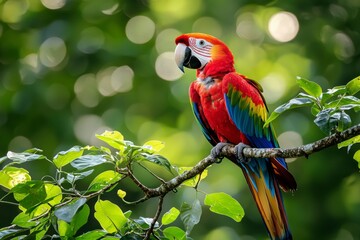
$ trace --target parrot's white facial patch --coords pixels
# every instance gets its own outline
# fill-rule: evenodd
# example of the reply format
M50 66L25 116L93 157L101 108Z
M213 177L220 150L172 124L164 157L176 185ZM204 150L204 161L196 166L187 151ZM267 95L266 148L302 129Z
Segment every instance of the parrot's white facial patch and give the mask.
M211 43L203 39L199 39L191 37L189 39L189 46L191 49L193 53L193 55L195 55L201 63L202 67L204 67L211 59L211 50L213 46Z

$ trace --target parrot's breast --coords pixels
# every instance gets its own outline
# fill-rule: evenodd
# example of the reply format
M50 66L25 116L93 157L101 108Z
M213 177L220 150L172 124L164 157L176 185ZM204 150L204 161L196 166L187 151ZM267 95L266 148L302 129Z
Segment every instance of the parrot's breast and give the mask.
M227 142L235 144L242 142L247 142L244 135L240 131L235 125L231 119L228 113L225 103L224 95L222 89L222 81L212 81L208 80L207 82L203 81L196 81L194 86L200 97L199 101L201 106L203 110L204 117L207 121L211 129L216 133L218 137L221 142ZM208 83L211 82L211 85Z

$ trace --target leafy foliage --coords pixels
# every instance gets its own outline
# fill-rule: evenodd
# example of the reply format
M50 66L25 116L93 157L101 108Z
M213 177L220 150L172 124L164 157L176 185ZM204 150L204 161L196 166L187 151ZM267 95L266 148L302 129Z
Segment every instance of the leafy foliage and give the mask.
M352 138L339 144L338 143L338 148L347 147L349 151L354 144L359 144L360 142L360 136L356 136ZM353 156L354 160L358 162L358 166L360 169L360 150L357 150Z
M356 112L360 111L360 99L352 95L354 95L360 91L360 75L343 86L337 86L324 92L320 86L316 83L300 77L297 80L299 87L303 89L306 93L299 93L298 96L292 99L288 102L276 108L271 114L265 124L266 126L284 112L290 109L311 106L311 112L315 117L314 122L324 133L328 134L342 131L351 125L351 119L349 115L346 111L353 110Z
M98 147L92 146L75 146L65 151L60 151L52 160L41 154L41 150L33 149L20 153L9 152L2 160L4 165L0 173L0 185L9 192L0 200L6 204L5 198L13 196L19 208L20 212L12 221L13 225L0 229L0 239L21 239L28 235L33 239L51 238L58 237L65 239L87 240L94 239L142 239L146 236L159 239L191 239L189 235L194 226L199 223L202 213L202 206L198 198L191 204L184 202L181 206L179 211L175 206L161 216L161 226L158 221L159 215L152 218L139 217L134 219L130 210L124 212L124 205L102 199L106 192L115 191L124 204L131 204L124 199L127 195L126 191L119 189L118 185L125 187L124 182L125 178L136 179L135 184L144 184L131 172L135 164L140 165L148 171L155 179L163 181L150 167L143 165L146 163L157 166L173 174L180 174L189 169L175 167L165 158L157 153L164 148L164 143L155 140L147 142L141 146L125 140L121 133L114 131L106 131L97 137L112 147L112 149L102 146ZM236 221L240 221L238 208L242 209L238 202L227 195L220 193L205 195L205 205L209 205L211 211L230 216ZM26 169L14 166L35 160L48 162L55 168L55 175L41 180L34 180ZM196 188L207 175L206 170L201 175L187 181L181 186ZM100 228L86 232L81 232L82 227L88 223L91 213L97 221ZM172 224L180 216L185 230L175 226L162 227ZM80 187L90 176L92 179L85 189ZM97 198L93 207L89 206L91 198ZM97 173L96 169L102 166L109 168ZM50 232L55 232L51 237ZM90 209L94 209L93 214Z
M222 193L215 193L209 194L206 196L204 201L205 205L206 205L210 206L210 210L216 213L224 215L229 217L233 219L237 222L240 222L242 218L243 218L245 214L243 209L239 203L233 198L229 195L225 193L221 192Z

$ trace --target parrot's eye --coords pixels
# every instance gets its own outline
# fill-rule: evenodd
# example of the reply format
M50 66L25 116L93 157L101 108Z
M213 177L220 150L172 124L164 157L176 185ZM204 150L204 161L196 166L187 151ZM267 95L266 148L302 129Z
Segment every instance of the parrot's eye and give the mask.
M198 46L201 47L205 46L206 45L206 41L202 39L198 41Z

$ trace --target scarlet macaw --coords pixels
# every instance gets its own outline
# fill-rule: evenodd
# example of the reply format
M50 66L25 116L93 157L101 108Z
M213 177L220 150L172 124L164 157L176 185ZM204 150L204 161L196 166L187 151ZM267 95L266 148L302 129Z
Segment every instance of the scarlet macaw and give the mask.
M235 72L233 55L225 44L215 37L201 33L189 33L176 37L175 61L182 72L184 67L196 69L196 80L191 83L189 94L194 114L207 140L214 146L212 154L216 155L225 144L234 144L238 153L238 157L229 159L241 168L271 239L292 239L285 211L280 186L284 191L295 190L297 186L294 178L287 169L287 164L283 158L249 159L244 159L242 153L245 144L251 147L262 148L275 148L279 147L275 134L271 125L263 127L268 115L265 100L261 93L262 89L258 83L242 75Z

